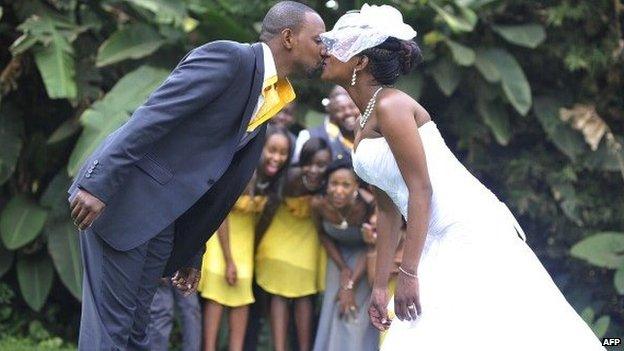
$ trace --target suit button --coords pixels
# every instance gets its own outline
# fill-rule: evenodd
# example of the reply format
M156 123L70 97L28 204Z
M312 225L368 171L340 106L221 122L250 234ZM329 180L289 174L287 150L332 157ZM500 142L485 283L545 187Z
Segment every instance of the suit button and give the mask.
M216 182L212 179L209 179L207 183L209 184L207 185L212 185Z
M91 176L91 174L89 173L85 175L86 178L90 178Z
M98 160L94 160L93 163L93 165L98 165L99 161Z

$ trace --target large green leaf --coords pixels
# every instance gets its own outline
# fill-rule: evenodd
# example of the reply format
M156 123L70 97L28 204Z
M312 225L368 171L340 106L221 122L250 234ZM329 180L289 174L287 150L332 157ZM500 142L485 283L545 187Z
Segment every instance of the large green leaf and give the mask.
M74 225L69 220L61 223L56 224L46 227L46 232L48 235L48 250L52 258L57 271L63 283L77 300L81 299L82 289L82 264L80 252L79 234Z
M454 1L458 6L469 7L476 9L492 2L496 2L501 0L454 0Z
M79 131L81 126L78 120L74 118L71 118L64 121L52 134L47 141L48 144L53 144L66 139Z
M98 51L96 65L100 67L116 63L128 59L138 59L149 55L156 51L165 42L158 32L148 25L144 24L134 24L119 30L111 35L107 40L103 42Z
M505 110L504 106L494 101L486 101L480 98L477 104L477 109L485 124L489 127L498 143L502 145L507 145L512 136L512 132L508 114Z
M38 205L22 195L15 195L8 203L0 215L0 232L4 245L9 249L14 250L23 246L31 241L38 236L42 229L47 217L47 211Z
M492 29L510 43L530 48L535 48L545 41L546 35L545 31L542 25L538 24L526 24L524 25L493 25Z
M446 39L445 41L449 48L452 54L454 61L463 66L469 66L474 64L476 55L474 50L468 47L449 39Z
M617 269L624 266L624 233L612 232L602 232L585 238L573 246L570 252L572 256L585 260L592 264L602 267Z
M608 329L610 322L610 316L605 315L601 317L593 324L592 329L598 338L600 338L604 337Z
M54 221L63 221L69 219L70 215L67 190L71 184L71 180L65 171L59 171L48 185L40 200L40 204L49 210L48 218L47 222Z
M616 289L616 290L619 294L624 295L624 267L620 267L615 273L614 278L614 285Z
M23 130L23 122L18 113L11 105L13 104L5 103L0 106L0 185L4 184L11 176L15 170L16 164L23 144L21 135Z
M470 32L473 30L476 23L476 15L473 16L474 12L473 12L468 9L461 8L463 13L459 15L457 15L451 12L450 9L442 8L432 1L427 2L447 24L453 32Z
M73 55L73 50L68 42L64 41L58 33L54 33L55 41L49 44L49 46L36 48L34 52L36 64L43 78L48 96L53 99L58 98L75 98L77 94L75 79L75 69Z
M131 112L144 102L151 92L162 83L168 74L166 70L159 69L147 66L143 66L124 76L102 100L95 103L81 115L81 122L85 127L70 157L68 165L68 175L74 176L84 161L110 133L114 131L127 121Z
M457 66L451 62L448 58L444 57L436 65L432 67L431 72L434 79L442 92L447 96L451 96L459 84L461 79L461 72Z
M581 316L584 321L589 325L590 325L593 323L595 316L595 312L593 308L591 307L587 307L581 312Z
M16 41L11 48L14 54L18 54L32 47L36 63L44 82L49 98L76 98L77 92L75 78L74 50L71 43L85 27L79 27L61 18L46 15L30 17L18 27L25 34Z
M43 255L36 257L26 256L18 258L17 265L17 276L20 289L25 301L33 310L38 311L42 308L46 300L52 286L53 280L53 268L52 263L47 255Z
M222 11L218 9L210 7L206 7L202 12L200 24L201 32L207 33L209 39L225 39L234 40L242 42L249 42L254 40L257 35L246 27L243 23L238 22L234 19ZM205 4L209 6L210 2Z
M542 126L548 137L556 147L573 161L575 160L588 149L581 134L574 130L568 124L563 122L559 117L559 109L565 105L554 98L548 97L538 97L535 100L533 109L536 117Z
M0 242L0 279L11 267L13 262L14 252L15 251L13 251L6 249Z
M484 49L479 49L476 51L475 62L475 66L482 75L488 82L493 83L500 82L501 76L497 66L494 61L494 58L491 51Z
M187 15L185 4L180 0L125 0L126 2L140 8L150 11L153 15L149 17L154 17L157 23L161 23L168 24L172 23L178 26L182 26Z
M532 99L530 86L521 67L513 56L505 50L500 48L492 48L481 51L477 51L477 55L475 65L487 81L494 82L500 78L505 95L514 108L522 115L526 115L532 104Z

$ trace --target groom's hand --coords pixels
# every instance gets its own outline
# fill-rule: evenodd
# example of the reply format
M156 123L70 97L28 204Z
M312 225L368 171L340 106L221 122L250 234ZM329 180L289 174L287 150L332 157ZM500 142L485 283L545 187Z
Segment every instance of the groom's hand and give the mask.
M201 274L199 270L191 267L185 267L177 271L171 279L174 286L179 290L186 296L196 293Z
M71 203L71 216L74 223L80 230L84 230L91 226L93 222L100 214L106 205L99 199L83 189L79 189L75 197Z

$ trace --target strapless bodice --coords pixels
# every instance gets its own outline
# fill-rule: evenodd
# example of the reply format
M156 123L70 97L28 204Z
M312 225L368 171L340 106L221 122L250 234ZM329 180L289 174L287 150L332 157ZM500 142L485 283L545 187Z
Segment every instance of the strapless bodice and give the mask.
M485 220L484 215L494 210L498 213L509 212L506 206L462 165L447 146L436 125L432 120L420 126L418 130L424 149L428 171L432 188L431 207L431 212L428 234L433 235L441 232L448 226L462 222L466 223L474 221ZM387 193L405 219L407 219L409 192L392 152L385 138L362 139L353 155L353 164L355 172L366 182L375 186ZM512 215L506 213L505 217Z

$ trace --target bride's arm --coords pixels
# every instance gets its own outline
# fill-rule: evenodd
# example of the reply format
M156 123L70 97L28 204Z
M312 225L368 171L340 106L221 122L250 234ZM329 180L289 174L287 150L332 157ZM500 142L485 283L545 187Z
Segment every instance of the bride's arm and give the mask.
M380 101L376 116L378 128L387 141L393 154L409 192L406 238L404 244L404 252L395 295L395 311L399 319L412 319L416 318L416 312L420 313L420 303L418 295L418 281L416 277L418 270L418 266L426 237L430 215L430 206L432 190L428 173L424 149L418 130L414 115L413 101L402 94L393 94Z
M390 322L388 318L387 306L389 298L388 286L388 282L395 252L398 242L401 223L401 216L394 204L387 194L378 188L374 188L376 202L377 204L377 231L378 235L376 243L377 256L375 266L375 275L369 308L368 312L372 323L376 328L382 331L388 329Z
M375 187L374 189L376 202L378 207L377 228L378 235L376 245L377 256L373 289L380 289L385 291L387 288L396 248L398 244L399 236L399 231L401 223L401 218L400 214L392 201L385 192Z

